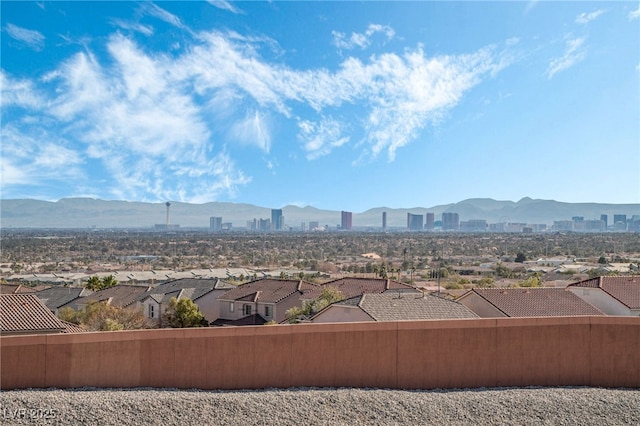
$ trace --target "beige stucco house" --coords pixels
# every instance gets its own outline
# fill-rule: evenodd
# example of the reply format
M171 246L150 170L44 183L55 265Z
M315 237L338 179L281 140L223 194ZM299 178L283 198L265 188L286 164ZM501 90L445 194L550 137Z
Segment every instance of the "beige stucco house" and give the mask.
M607 315L628 316L640 316L640 276L604 276L582 281L567 286L567 290L584 300L595 306Z

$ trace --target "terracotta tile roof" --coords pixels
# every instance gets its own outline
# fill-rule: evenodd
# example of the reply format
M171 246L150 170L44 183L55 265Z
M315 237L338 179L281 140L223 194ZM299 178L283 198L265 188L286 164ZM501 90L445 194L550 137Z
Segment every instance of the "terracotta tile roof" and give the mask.
M277 303L295 293L301 295L319 287L313 284L298 280L286 280L266 278L252 281L241 285L222 294L218 299L234 301L247 300L264 303Z
M61 321L65 327L65 329L64 333L77 333L88 332L82 326L72 323L65 321Z
M46 333L61 333L65 331L65 326L47 307L40 299L33 294L2 294L0 297L0 333L5 334L23 334Z
M570 285L567 287L580 287L599 288L626 306L630 309L640 309L640 276L604 276L578 282Z
M462 304L435 296L429 295L422 296L421 294L413 293L404 293L388 292L381 294L364 294L360 296L358 306L376 321L426 320L427 319L451 319L478 318L478 316Z
M12 294L31 293L35 293L37 290L34 288L21 285L9 284L0 284L0 294Z
M75 309L77 309L77 305L81 304L84 305L96 301L100 302L109 301L111 306L128 307L140 299L150 288L146 286L124 285L120 284L109 288L97 291L85 297L79 298L66 305Z
M477 288L470 291L477 294L509 317L535 317L558 316L599 316L604 314L595 307L564 288L514 288L502 289L498 288L486 289Z
M383 293L388 290L396 290L417 291L414 287L400 282L388 279L362 278L341 278L324 283L322 286L309 293L305 294L305 299L316 299L322 292L322 287L329 286L335 287L348 299L365 294Z
M149 292L141 295L138 301L141 302L150 297L158 303L168 303L173 296L179 299L186 298L196 301L198 299L215 290L234 289L236 286L218 278L185 278L175 280L158 285L150 289Z
M147 299L152 299L159 304L169 304L172 298L180 299L183 298L189 298L190 292L185 293L185 289L180 289L164 294L160 293L147 293L142 295L138 302L143 303ZM193 290L192 288L187 290Z
M78 287L62 287L56 286L34 293L38 298L44 302L51 311L54 311L60 307L80 297L92 294L90 290Z
M152 291L155 293L168 293L180 289L195 289L192 296L195 299L215 289L215 290L234 289L236 286L218 278L185 278L171 281L158 285Z

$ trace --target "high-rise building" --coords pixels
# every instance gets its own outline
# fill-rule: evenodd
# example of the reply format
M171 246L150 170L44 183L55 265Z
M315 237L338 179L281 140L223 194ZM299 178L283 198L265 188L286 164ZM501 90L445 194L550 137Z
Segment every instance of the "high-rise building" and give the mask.
M222 228L222 217L210 217L210 230L217 232L221 230Z
M410 230L422 230L424 226L424 216L410 213L407 213L407 228Z
M284 225L284 218L283 214L282 209L272 209L271 212L271 224L274 230L278 231L283 229Z
M352 229L352 212L342 211L341 214L341 229L348 230Z
M258 220L258 230L261 231L269 231L273 226L272 222L268 218L266 219L262 219L262 218Z
M318 230L319 228L319 222L315 221L310 221L309 224L309 230L311 231Z
M463 232L484 232L488 229L487 225L486 220L480 219L475 219L477 220L472 220L460 222L460 230Z
M387 212L382 212L382 230L385 231L386 231L387 225Z
M435 214L433 213L426 213L426 221L425 228L428 230L433 230L435 227Z
M627 224L626 223L627 219L626 214L614 214L613 218L614 222L614 224L619 222Z
M442 213L442 230L459 230L459 217L458 213L450 212Z
M613 225L615 230L618 231L622 231L626 230L627 226L627 219L626 214L614 214L613 219Z
M608 215L606 214L602 214L600 218L600 220L604 222L604 225L605 231L608 227Z

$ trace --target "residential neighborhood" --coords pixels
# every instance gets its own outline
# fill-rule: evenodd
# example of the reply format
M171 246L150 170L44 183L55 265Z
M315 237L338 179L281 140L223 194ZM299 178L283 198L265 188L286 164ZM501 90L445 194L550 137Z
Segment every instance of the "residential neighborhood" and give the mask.
M421 292L388 291L380 294L374 293L364 293L355 297L331 304L311 318L311 322L320 323L380 321L438 320L447 319L462 319L479 318L475 313L462 304L433 295L426 295Z
M271 324L380 321L400 321L513 317L640 316L640 276L602 276L559 287L473 288L456 297L449 294L415 287L389 279L377 278L340 278L319 284L293 279L260 278L237 286L222 279L183 278L154 286L119 285L92 292L84 288L52 287L27 293L21 286L2 285L1 333L6 334L32 334L90 332L81 325L59 319L62 312L83 312L94 306L106 306L140 315L137 328L165 328L170 326L165 319L171 299L192 301L203 318L202 325L227 327ZM309 309L303 316L292 318L292 312L301 312L322 297L326 290L331 290L336 297L316 310Z

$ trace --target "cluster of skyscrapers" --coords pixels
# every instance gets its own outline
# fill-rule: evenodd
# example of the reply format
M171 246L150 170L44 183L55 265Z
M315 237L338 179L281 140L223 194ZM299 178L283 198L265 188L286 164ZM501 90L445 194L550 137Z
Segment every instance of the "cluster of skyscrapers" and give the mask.
M553 230L560 231L587 232L598 232L613 231L622 232L627 231L636 232L640 232L640 215L634 215L628 219L626 214L613 214L613 223L609 224L608 215L602 214L599 220L586 220L581 216L575 216L570 220L554 221Z
M435 213L417 214L407 213L406 229L410 231L431 231L435 230L469 232L543 232L548 230L547 225L543 224L512 223L508 222L488 224L486 220L480 219L461 221L458 212L443 212L440 220L436 220ZM619 214L613 215L613 223L609 226L608 215L602 214L599 220L586 220L582 217L577 216L569 220L555 221L551 229L552 231L590 232L623 231L640 232L640 216L636 215L628 219L626 214ZM246 229L250 231L281 231L285 229L283 209L271 209L271 218L263 218L247 221ZM222 217L210 217L210 230L215 232L232 229L232 223L222 223ZM353 213L348 211L341 211L341 221L337 229L346 230L351 230L353 226ZM321 227L317 221L310 221L308 227L303 222L298 230L305 231L323 230L327 227ZM382 230L387 232L387 212L382 212Z
M407 213L407 229L412 231L417 230L434 230L437 226L443 230L458 230L460 227L460 222L458 213L447 212L442 214L442 219L440 222L436 222L434 213L426 213L426 223L425 220L425 215ZM383 225L386 221L386 212L383 212Z

